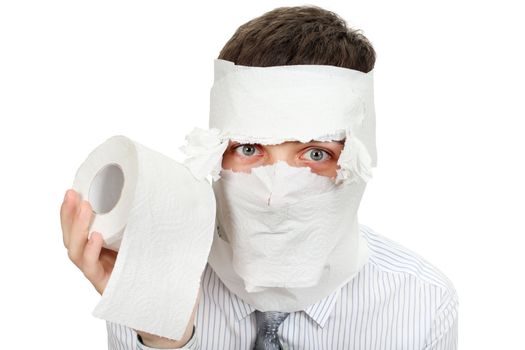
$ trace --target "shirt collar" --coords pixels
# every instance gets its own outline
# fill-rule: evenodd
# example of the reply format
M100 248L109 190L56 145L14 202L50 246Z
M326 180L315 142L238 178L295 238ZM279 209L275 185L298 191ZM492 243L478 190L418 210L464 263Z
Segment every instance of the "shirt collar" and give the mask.
M323 328L330 317L340 294L341 288L338 289L314 304L311 305L305 309L299 311L307 314L311 319L317 323L319 327ZM231 301L236 320L239 321L246 317L256 310L253 306L245 302L239 297L233 293L231 293Z
M338 289L316 303L310 306L303 311L318 324L322 329L333 312L335 304L339 298L339 296L342 288L338 288Z

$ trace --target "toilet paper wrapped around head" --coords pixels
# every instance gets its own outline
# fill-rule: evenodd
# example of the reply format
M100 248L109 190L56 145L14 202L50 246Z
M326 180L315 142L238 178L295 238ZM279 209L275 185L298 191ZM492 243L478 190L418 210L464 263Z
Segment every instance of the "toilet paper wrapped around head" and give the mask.
M201 179L211 176L217 204L216 230L208 261L229 290L260 311L276 310L289 312L303 309L324 297L354 276L368 259L367 246L360 234L357 219L357 211L366 183L372 176L372 167L376 166L375 125L372 71L366 73L351 69L326 65L302 65L259 67L240 66L226 60L216 59L214 81L211 91L209 129L195 128L186 137L187 144L180 149L187 155L184 163L196 178ZM231 141L241 144L275 145L290 141L306 143L314 141L343 141L344 145L338 159L336 176L332 178L316 174L308 167L292 167L282 160L270 165L253 167L248 174L222 168L223 155Z
M322 141L333 141L346 140L338 161L337 183L355 181L358 176L367 182L372 176L371 168L377 165L377 156L375 134L375 116L373 90L373 70L367 73L351 69L327 65L299 65L260 67L241 66L222 59L215 59L214 64L214 82L210 95L210 106L209 129L195 128L186 136L187 143L180 148L186 155L184 163L199 180L211 174L213 181L219 180L223 153L227 148L229 140L241 143L255 143L263 145L279 144L288 141L309 142L313 140Z

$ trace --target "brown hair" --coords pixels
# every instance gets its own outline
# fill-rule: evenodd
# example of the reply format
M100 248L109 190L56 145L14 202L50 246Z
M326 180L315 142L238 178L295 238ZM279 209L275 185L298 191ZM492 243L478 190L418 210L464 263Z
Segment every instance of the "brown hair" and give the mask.
M279 7L249 21L239 27L222 49L218 58L234 62L239 65L264 67L269 66L307 64L329 65L354 69L367 73L373 69L375 62L376 54L370 42L359 30L347 27L346 22L336 14L316 6L297 6L295 7Z

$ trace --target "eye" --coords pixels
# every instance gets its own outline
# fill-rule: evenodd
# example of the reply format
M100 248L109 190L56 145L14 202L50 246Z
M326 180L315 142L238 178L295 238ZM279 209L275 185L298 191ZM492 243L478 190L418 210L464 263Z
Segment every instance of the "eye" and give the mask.
M251 144L242 144L235 147L234 150L237 154L243 157L250 157L254 155L258 155L261 153L260 152L255 145Z
M307 150L304 154L307 158L305 159L317 162L328 159L332 156L326 151L318 148L314 148Z

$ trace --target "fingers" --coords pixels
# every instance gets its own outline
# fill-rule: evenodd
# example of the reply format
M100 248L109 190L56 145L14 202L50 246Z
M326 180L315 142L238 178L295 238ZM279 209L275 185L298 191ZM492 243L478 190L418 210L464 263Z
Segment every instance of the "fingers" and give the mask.
M101 295L105 286L101 285L103 281L105 274L104 269L99 259L101 251L103 244L103 239L101 235L97 232L93 232L85 247L83 254L82 269L84 274L92 283Z
M88 201L81 200L79 204L79 209L74 217L71 228L68 245L68 256L78 267L82 269L81 263L85 246L87 242L88 232L91 221L93 215L91 207Z
M109 261L106 253L101 256L104 241L101 234L97 232L93 232L90 239L88 240L89 229L95 216L89 202L81 199L80 194L72 189L67 190L62 204L60 213L64 244L68 251L68 255L70 259L84 274L101 295L103 292L116 258L116 252Z
M73 220L78 209L78 204L80 197L76 191L72 189L68 189L65 195L64 200L61 206L60 213L61 226L63 235L63 242L65 247L67 248L69 244L69 239L71 232L71 228Z

